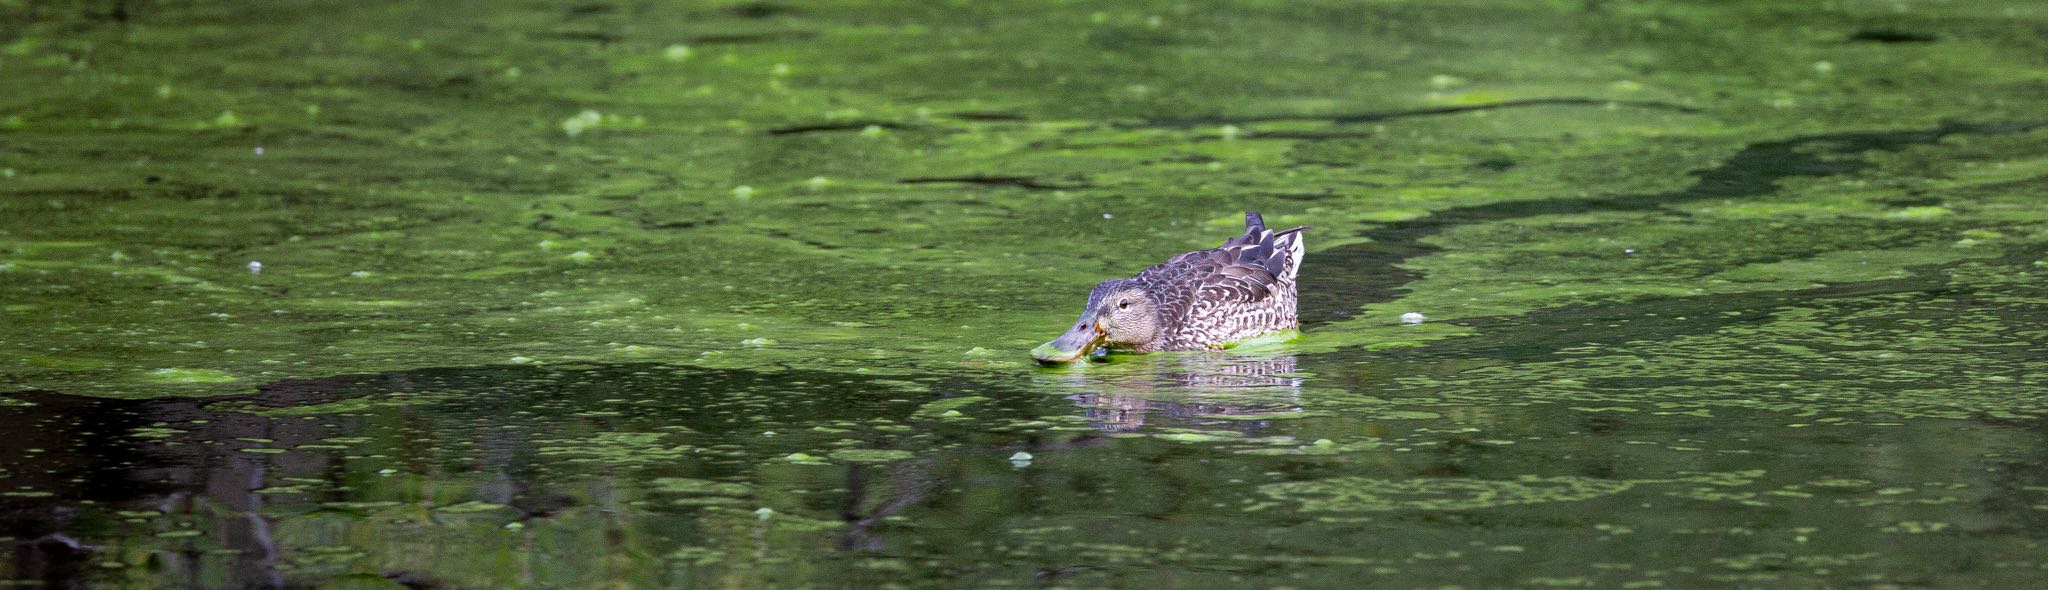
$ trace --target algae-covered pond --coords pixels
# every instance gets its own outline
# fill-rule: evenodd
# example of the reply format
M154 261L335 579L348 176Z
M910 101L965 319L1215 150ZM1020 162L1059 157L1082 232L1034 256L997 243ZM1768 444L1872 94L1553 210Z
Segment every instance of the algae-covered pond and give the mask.
M2048 7L2036 2L661 2L0 2L0 550L0 586L162 588L997 587L2029 587L2048 570L2048 82ZM1301 277L1301 339L1219 352L1122 355L1077 367L1039 368L1026 352L1072 323L1091 285L1233 235L1247 209L1279 226L1312 225Z

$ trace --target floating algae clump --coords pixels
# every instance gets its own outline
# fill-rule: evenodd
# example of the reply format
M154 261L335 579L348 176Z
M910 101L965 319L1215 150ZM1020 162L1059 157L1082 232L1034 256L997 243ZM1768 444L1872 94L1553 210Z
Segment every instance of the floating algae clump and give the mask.
M924 418L943 417L956 417L961 415L958 409L965 406L988 400L986 397L974 396L962 396L937 400L925 404L914 412L916 416Z
M840 461L851 462L883 463L904 460L916 457L911 451L880 449L863 449L851 448L835 450L828 454L831 459Z
M558 458L570 463L597 464L619 466L643 466L665 464L681 459L692 450L692 446L681 444L670 444L664 440L665 433L616 432L555 439L537 439L537 455Z
M1466 478L1387 480L1362 477L1344 477L1318 480L1270 484L1260 487L1261 493L1278 500L1297 502L1307 511L1462 510L1514 505L1577 501L1618 493L1633 486L1630 482L1565 476L1545 478L1528 476L1517 480L1490 480Z
M154 382L165 383L223 383L235 381L235 377L227 372L210 369L165 368L154 370L147 374L147 379Z
M603 122L603 115L597 111L586 109L573 116L563 120L560 124L561 129L570 137L575 137L580 135L588 129L598 126Z
M670 477L654 479L651 483L652 491L667 493L719 495L724 496L746 496L752 492L745 484L690 478Z

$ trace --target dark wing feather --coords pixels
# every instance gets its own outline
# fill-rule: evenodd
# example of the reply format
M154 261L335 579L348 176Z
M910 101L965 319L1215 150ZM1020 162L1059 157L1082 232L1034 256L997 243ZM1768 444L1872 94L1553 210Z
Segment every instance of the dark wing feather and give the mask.
M1288 270L1289 251L1280 245L1280 239L1307 228L1296 228L1276 233L1265 228L1261 215L1247 211L1245 232L1214 249L1185 253L1147 269L1134 278L1138 282L1170 288L1174 292L1196 294L1202 298L1230 302L1257 302L1269 297L1280 282L1280 275Z
M1201 292L1203 297L1225 301L1244 302L1259 301L1269 296L1279 280L1277 273L1285 259L1275 260L1275 249L1268 245L1230 246L1182 254L1160 265L1148 269L1137 277L1142 281L1173 284L1185 292Z
M1244 233L1239 236L1229 239L1219 245L1219 249L1237 246L1255 245L1265 241L1269 234L1264 225L1262 217L1257 212L1246 212L1246 225Z

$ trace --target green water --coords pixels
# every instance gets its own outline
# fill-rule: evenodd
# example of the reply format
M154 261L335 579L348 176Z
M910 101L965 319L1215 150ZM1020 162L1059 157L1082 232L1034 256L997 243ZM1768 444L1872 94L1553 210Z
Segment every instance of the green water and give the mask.
M338 588L793 587L2025 587L2048 562L2048 14L2035 2L536 3L0 2L0 393L0 581L19 586ZM1279 226L1312 225L1301 280L1303 337L1223 352L1123 356L1082 367L1038 368L1025 351L1065 329L1093 284L1233 235L1246 209Z

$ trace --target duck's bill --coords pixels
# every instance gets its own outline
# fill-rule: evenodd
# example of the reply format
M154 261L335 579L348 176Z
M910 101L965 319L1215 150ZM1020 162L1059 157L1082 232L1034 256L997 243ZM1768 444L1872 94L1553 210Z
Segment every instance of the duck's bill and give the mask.
M1062 363L1073 362L1084 358L1102 343L1104 335L1094 322L1083 325L1078 325L1061 336L1034 349L1031 354L1041 363Z

